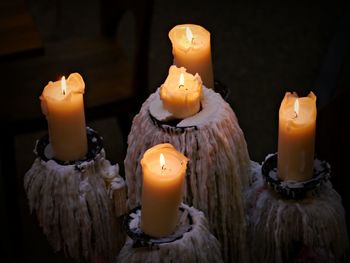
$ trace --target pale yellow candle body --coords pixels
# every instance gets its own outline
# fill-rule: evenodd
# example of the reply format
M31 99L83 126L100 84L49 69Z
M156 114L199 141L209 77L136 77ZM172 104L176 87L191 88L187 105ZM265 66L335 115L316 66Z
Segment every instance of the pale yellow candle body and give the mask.
M145 152L141 161L143 176L142 198L141 227L144 233L154 237L164 237L174 232L178 221L178 217L179 207L182 200L184 180L187 166L187 158L179 152L170 144L159 144L149 149ZM163 154L166 163L162 166L160 163L160 154Z
M170 112L176 118L183 119L187 117L191 116L197 113L200 109L200 104L202 96L202 82L200 77L197 73L194 77L192 74L186 72L186 68L179 68L175 66L170 66L169 73L167 78L160 88L160 97L163 103L164 108ZM181 83L180 78L182 78L183 83Z
M316 117L317 113L316 106L316 97L312 92L306 97L299 98L298 95L287 92L281 104L279 112L279 124L278 147L278 175L281 180L304 181L311 179L313 175L314 153L315 137ZM297 98L298 100L298 113L295 112L295 105Z
M172 50L174 58L174 64L179 67L185 67L187 71L194 75L194 74L198 73L202 80L204 85L208 88L214 88L214 78L213 73L211 52L210 33L204 28L198 25L190 24L181 24L183 25L178 25L171 29L169 33L169 37L172 43ZM187 28L190 28L192 39L187 32Z
M48 122L49 138L51 143L55 158L59 160L66 161L78 160L85 156L88 150L85 119L83 95L85 87L82 77L77 73L72 73L66 81L66 92L62 91L62 80L54 82L49 82L47 86L45 87L41 96L41 105L43 113L45 114Z

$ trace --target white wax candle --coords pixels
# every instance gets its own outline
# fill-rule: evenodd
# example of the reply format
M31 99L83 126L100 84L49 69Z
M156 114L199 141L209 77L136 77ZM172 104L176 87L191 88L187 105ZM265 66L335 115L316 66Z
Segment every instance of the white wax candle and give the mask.
M143 176L142 199L141 227L144 233L154 237L163 237L169 235L175 230L178 220L178 209L182 199L184 179L187 165L187 158L179 152L170 144L165 143L157 145L149 149L145 152L141 161Z
M48 123L49 133L49 137L54 153L54 157L60 160L65 161L79 160L81 158L87 153L87 140L85 120L83 96L85 85L81 76L77 73L72 73L66 81L63 77L61 81L51 82L51 80L44 89L40 98L42 110L46 116Z
M186 68L178 68L175 66L171 66L169 70L168 76L164 83L160 89L160 97L163 103L164 108L170 112L176 118L183 119L187 117L191 116L197 113L200 109L200 104L202 96L202 83L201 79L197 73L194 77L192 74L186 72Z
M171 29L169 33L169 37L172 43L174 60L174 64L180 67L185 67L187 71L193 74L199 73L204 85L208 88L214 88L214 79L213 74L211 53L210 34L206 29L198 25L190 24L185 24L181 25L178 25Z
M278 148L278 177L284 180L304 181L312 178L313 174L314 152L315 137L316 117L317 113L316 106L316 97L312 92L306 97L298 98L297 94L293 93L287 92L281 104L279 112L279 125Z

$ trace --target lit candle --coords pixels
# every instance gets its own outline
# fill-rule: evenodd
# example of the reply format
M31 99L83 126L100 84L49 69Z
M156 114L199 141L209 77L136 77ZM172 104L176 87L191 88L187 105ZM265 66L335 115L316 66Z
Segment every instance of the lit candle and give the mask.
M49 138L52 146L54 157L59 160L65 161L80 160L87 152L87 139L85 121L83 96L85 85L81 76L77 73L74 73L69 76L67 80L63 77L61 81L51 82L45 87L41 96L41 107L43 112L46 116L48 122Z
M316 119L317 112L316 107L316 97L312 92L306 97L298 98L297 94L293 93L287 92L281 104L279 112L279 125L278 148L278 175L282 180L305 181L311 179L313 175L314 153Z
M200 103L202 95L202 82L200 77L197 73L194 77L192 74L186 72L186 68L178 68L175 66L170 66L169 73L167 78L160 88L160 97L163 103L164 108L171 113L175 118L182 119L193 115L197 113L200 109Z
M175 149L171 144L166 143L164 144L159 144L149 149L145 152L141 161L143 176L142 199L141 227L144 233L154 237L164 237L174 232L178 221L178 209L182 199L184 179L187 165L187 158Z
M171 29L169 33L169 37L172 43L174 60L174 64L180 67L185 67L187 71L193 74L199 73L204 85L208 88L214 88L214 79L213 74L211 53L210 34L206 29L198 25L190 24L184 24L182 25L178 25Z

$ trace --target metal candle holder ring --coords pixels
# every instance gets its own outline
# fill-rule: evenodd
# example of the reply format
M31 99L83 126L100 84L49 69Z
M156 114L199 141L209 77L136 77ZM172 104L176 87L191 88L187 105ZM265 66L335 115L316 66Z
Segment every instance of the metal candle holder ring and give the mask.
M301 182L288 181L284 181L278 178L277 173L277 153L267 156L261 168L263 177L265 182L269 187L271 189L284 197L288 199L300 199L305 197L307 193L311 192L319 188L319 186L330 178L330 165L326 161L322 161L317 159L314 160L314 164L313 177L309 180Z
M186 130L196 130L198 129L197 126L191 126L181 127L177 127L177 124L183 120L179 119L176 119L168 121L161 121L156 118L149 112L150 119L151 119L155 126L162 129L167 132L176 133L182 133Z
M172 234L166 237L160 238L156 238L148 235L143 232L140 227L141 217L141 206L138 206L130 211L124 218L123 226L127 234L133 241L133 248L146 247L150 247L162 244L169 243L173 242L182 238L184 233L189 232L192 230L193 221L192 217L190 213L187 214L186 223L188 224L183 224L183 222L178 222L180 223L177 227L176 231ZM180 205L179 210L181 214L180 219L186 209ZM132 220L135 220L137 224L132 226Z
M36 155L46 162L50 160L54 160L57 163L61 165L74 165L78 170L82 163L91 161L95 159L96 155L100 153L103 148L103 140L96 131L95 131L89 127L86 127L88 146L88 151L86 155L82 158L78 160L68 161L64 161L58 160L53 157L47 156L47 147L50 143L49 139L49 135L47 134L37 141L36 148L35 146L35 151Z
M185 263L189 262L198 263L209 263L214 262L223 263L219 241L210 232L208 222L202 212L194 208L182 203L180 207L179 220L174 233L165 237L159 238L151 237L143 233L140 226L141 220L141 210L140 206L132 210L124 219L124 228L126 229L128 236L123 247L118 255L117 262L121 263L138 262L151 262L155 263L172 262L180 262Z

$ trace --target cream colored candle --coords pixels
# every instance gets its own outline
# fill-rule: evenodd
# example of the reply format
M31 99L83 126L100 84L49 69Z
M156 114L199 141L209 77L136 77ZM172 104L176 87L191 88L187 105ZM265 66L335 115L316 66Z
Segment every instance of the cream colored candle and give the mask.
M174 60L174 64L180 67L185 67L187 71L193 74L199 73L204 85L208 88L214 88L214 79L213 74L211 52L210 33L204 28L198 25L190 24L184 24L182 25L178 25L171 29L169 33L169 37L172 43Z
M313 175L314 151L315 137L316 117L317 113L316 106L316 97L312 92L306 97L298 98L297 94L293 93L287 92L281 104L279 112L279 125L278 148L278 175L282 180L305 181L311 179Z
M192 74L186 72L186 68L179 68L175 66L170 66L169 73L167 78L160 88L160 97L163 103L164 108L170 112L175 118L182 119L193 115L197 113L200 109L200 104L202 96L202 83L201 79L197 73L194 77Z
M81 159L86 154L88 149L84 111L83 92L84 94L85 85L81 75L77 73L72 73L66 81L64 77L60 81L52 82L50 81L44 89L40 98L42 110L46 116L48 123L49 134L50 142L52 146L55 158L64 161L69 161Z
M142 199L141 226L144 233L154 237L164 237L174 232L178 221L178 209L182 200L184 180L187 166L187 158L175 149L171 144L166 143L164 144L159 144L149 149L145 152L141 161L143 176Z

